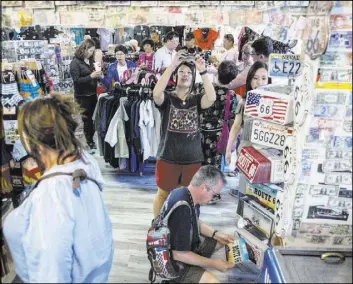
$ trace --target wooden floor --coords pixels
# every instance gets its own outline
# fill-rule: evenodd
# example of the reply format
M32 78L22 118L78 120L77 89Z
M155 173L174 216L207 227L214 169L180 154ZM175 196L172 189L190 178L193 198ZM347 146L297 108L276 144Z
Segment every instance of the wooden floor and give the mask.
M125 174L118 174L116 169L114 169L104 162L103 159L96 155L106 182L104 197L110 216L113 226L113 234L115 246L115 251L113 265L109 279L109 283L148 283L148 274L150 267L147 257L145 244L147 231L153 217L152 212L152 204L156 189L153 167L148 168L146 172L143 176L129 176ZM236 181L235 178L229 178L229 183L222 193L222 199L218 204L203 206L201 209L201 219L211 225L215 228L233 234L236 221L236 199L229 194L227 187ZM227 275L216 271L215 273L224 284L228 279ZM223 258L225 255L223 248L215 255Z

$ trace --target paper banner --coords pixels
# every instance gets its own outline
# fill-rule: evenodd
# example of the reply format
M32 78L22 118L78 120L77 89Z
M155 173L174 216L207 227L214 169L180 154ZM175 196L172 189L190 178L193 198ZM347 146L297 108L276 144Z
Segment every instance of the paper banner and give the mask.
M22 6L22 2L24 1L1 1L1 6L6 7Z
M220 1L189 1L189 6L217 6L220 4Z
M184 24L185 19L185 15L180 13L176 14L170 13L167 18L168 20L168 25L173 26L180 26Z
M131 6L138 7L157 7L158 5L158 1L131 1Z
M147 16L147 20L150 25L168 25L169 19L168 21L169 14L165 12L166 13L158 13L152 12L154 13L149 13Z
M126 12L125 10L118 13L110 14L106 14L105 17L105 27L108 28L116 28L120 26L127 25L128 23L128 17L127 10Z
M131 5L131 1L104 1L103 5L104 4L106 6L129 6Z
M247 11L237 12L230 12L229 17L229 24L232 25L238 26L239 25L251 25L262 24L263 20L263 12L259 11L251 10Z
M54 1L24 1L25 3L25 7L28 8L46 9L49 8L55 8Z
M104 7L103 2L104 1L77 1L77 4L84 7L95 8L102 8Z
M93 9L87 13L88 21L88 27L104 27L104 15L105 10L101 9Z
M50 25L58 25L60 24L58 16L54 9L46 10L33 10L33 25L39 25L43 26Z
M157 1L160 3L158 3L160 7L171 6L189 6L189 2L187 1Z
M57 6L76 5L77 3L77 1L55 1L55 5Z
M136 10L138 9L132 9L134 10L130 10L128 14L128 23L131 25L144 25L148 23L148 14L149 14L147 10L141 10L143 9Z
M60 20L60 24L63 25L79 26L81 25L83 26L88 25L88 14L83 12L60 12L59 14Z
M230 6L254 6L255 1L220 1L221 3L221 5Z
M204 16L202 11L198 10L196 10L188 9L188 10L185 16L185 25L203 25L204 21Z

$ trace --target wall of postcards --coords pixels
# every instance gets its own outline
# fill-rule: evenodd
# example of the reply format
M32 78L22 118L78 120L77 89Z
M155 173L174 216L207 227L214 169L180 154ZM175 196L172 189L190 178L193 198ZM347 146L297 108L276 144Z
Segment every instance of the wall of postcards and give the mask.
M276 233L280 236L287 236L288 245L295 246L352 247L352 241L352 68L352 10L335 2L333 8L326 11L314 11L316 16L308 14L319 26L314 29L314 36L309 36L305 46L306 57L301 75L295 82L293 94L294 102L294 133L286 140L284 152L284 177L285 185L282 191L277 195L276 214ZM325 16L329 19L330 31L325 35L321 35L327 28L317 28L324 22L320 20L325 12L330 13ZM319 49L326 50L325 54L321 55Z

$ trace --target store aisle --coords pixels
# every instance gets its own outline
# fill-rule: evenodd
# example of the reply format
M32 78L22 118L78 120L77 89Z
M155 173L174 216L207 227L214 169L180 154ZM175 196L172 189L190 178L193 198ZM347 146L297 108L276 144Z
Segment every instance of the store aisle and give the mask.
M154 196L156 189L154 176L152 173L144 175L143 177L138 176L132 177L117 175L116 170L105 164L103 159L96 156L107 184L105 188L104 197L109 212L113 227L113 236L115 244L115 251L113 263L113 267L110 274L109 283L128 283L132 282L139 283L148 283L148 274L150 266L146 253L145 242L146 234L152 218L152 205ZM220 230L223 230L229 233L233 233L235 225L236 199L229 194L227 187L222 194L222 200L217 204L201 207L201 212L202 220ZM227 282L227 276L217 272L214 273L221 278L222 282ZM223 249L217 253L221 257L225 256Z

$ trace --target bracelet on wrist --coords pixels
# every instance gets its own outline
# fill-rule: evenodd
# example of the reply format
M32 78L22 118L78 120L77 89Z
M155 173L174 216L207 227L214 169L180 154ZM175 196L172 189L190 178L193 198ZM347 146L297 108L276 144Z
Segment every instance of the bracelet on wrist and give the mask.
M219 230L215 230L213 233L212 238L213 240L215 236L218 231Z
M201 76L206 74L207 72L206 68L205 70L199 73Z

